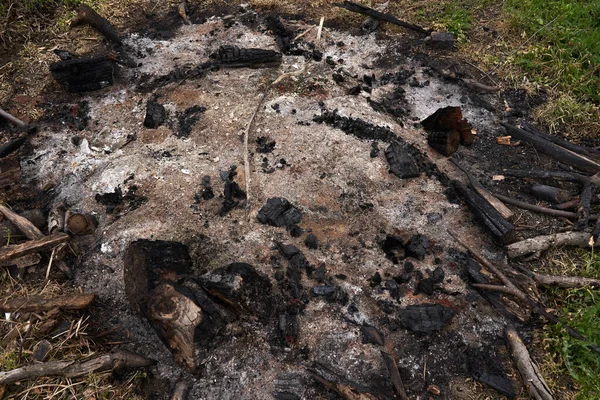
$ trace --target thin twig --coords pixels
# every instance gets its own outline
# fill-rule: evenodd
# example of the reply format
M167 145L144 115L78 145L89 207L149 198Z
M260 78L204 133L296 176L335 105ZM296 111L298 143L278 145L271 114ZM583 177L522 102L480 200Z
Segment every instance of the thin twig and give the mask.
M49 276L55 253L57 247L54 247L52 250L50 258L46 272L45 278L46 282L49 278Z

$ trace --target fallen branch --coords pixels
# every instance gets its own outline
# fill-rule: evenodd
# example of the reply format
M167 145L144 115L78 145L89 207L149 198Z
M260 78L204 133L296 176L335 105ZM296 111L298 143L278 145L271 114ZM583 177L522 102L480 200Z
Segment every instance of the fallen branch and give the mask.
M580 174L562 171L550 171L528 170L521 170L507 169L503 171L504 176L505 175L521 178L544 179L553 179L584 184L589 178L588 176Z
M554 209L535 205L518 200L502 195L495 193L494 195L499 199L504 202L518 207L524 209L538 213L543 214L549 215L557 217L561 217L573 219L578 218L578 214L574 212L559 210ZM590 219L595 220L599 217L596 215L590 215Z
M395 360L391 355L386 352L382 350L381 353L390 375L391 380L398 396L402 400L407 400L409 399L407 395L402 381L399 372L397 364Z
M541 132L536 129L532 126L528 124L522 124L522 129L523 129L546 140L558 145L564 148L574 152L580 154L597 162L600 162L600 155L592 149L582 146L574 144L557 136L552 135Z
M41 377L57 376L71 378L83 376L93 372L99 372L109 370L117 370L134 369L146 367L156 364L156 361L139 355L123 349L119 349L114 352L86 360L70 361L55 361L33 364L8 371L0 371L0 386L6 385L25 380L32 380Z
M553 400L552 394L549 388L537 366L531 358L527 349L515 329L510 326L506 328L505 335L511 354L524 383L527 388L530 395L534 400Z
M191 385L189 381L185 380L181 380L176 383L176 384L171 397L171 400L186 400L188 397L188 393Z
M361 5L349 1L345 1L342 3L334 3L335 6L346 9L350 11L354 12L371 17L371 18L387 22L412 30L425 35L429 35L431 32L431 30L427 30L417 25L411 24L400 20L391 15L380 12L365 6Z
M119 45L122 45L122 40L110 22L101 16L94 10L90 7L84 4L82 4L76 8L77 13L77 17L73 19L72 26L85 22L101 33L108 39Z
M32 239L40 239L45 236L35 225L26 218L17 214L4 205L0 203L0 213L21 231L27 238Z
M447 231L456 241L459 244L466 249L473 258L496 276L504 285L474 284L471 286L484 290L488 290L508 294L522 301L533 310L554 324L560 324L567 332L571 336L579 340L586 342L587 347L593 351L600 354L600 347L590 342L586 337L563 322L556 316L548 312L544 306L531 299L528 295L515 286L498 268L489 261L477 253L473 248L469 246L452 230Z
M532 144L535 149L543 153L564 164L574 167L583 171L594 173L600 172L600 163L549 141L541 137L509 124L501 123L501 124L513 138L526 141Z
M62 233L48 236L16 245L8 245L0 248L0 263L17 258L21 257L25 255L45 250L49 250L56 246L69 240L69 235Z
M23 297L19 297L6 300L2 303L0 303L0 312L37 312L48 311L55 308L72 310L73 309L84 309L88 307L93 300L95 296L94 294L71 294L73 295L68 295L49 297L38 295Z
M590 287L594 289L600 289L600 280L598 279L574 276L559 276L540 274L530 271L526 271L529 273L536 283L548 287L557 287L567 289Z
M338 394L344 399L349 400L379 400L378 397L368 392L360 391L356 388L352 386L327 380L316 372L316 371L308 369L308 371L313 378L322 384L328 389L334 391Z
M590 239L592 238L591 234L584 232L575 232L571 231L548 235L539 236L510 244L506 246L508 258L514 258L536 253L540 253L552 247L567 246L575 246L585 248L590 247L593 243Z

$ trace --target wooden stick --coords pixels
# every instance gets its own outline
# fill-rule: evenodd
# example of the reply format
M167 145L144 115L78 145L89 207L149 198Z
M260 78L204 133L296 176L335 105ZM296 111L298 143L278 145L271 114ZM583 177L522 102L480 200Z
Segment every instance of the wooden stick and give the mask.
M536 282L541 285L549 287L557 287L567 289L589 287L593 289L600 289L600 280L596 279L576 276L559 276L540 274L532 271L528 271Z
M348 1L344 1L343 3L334 3L335 6L346 9L350 11L365 15L376 19L394 24L414 31L428 36L431 32L431 30L427 30L417 25L411 24L400 20L391 15L382 13L373 9Z
M36 127L32 125L29 125L21 120L15 117L9 113L4 110L0 108L0 116L9 121L18 127L19 129L28 133L34 133L36 129Z
M527 170L521 170L507 169L503 171L504 176L505 175L522 178L545 179L555 179L584 184L590 177L580 174L562 171L549 171Z
M118 349L111 353L85 360L67 361L55 361L33 364L8 371L0 371L0 386L14 383L19 381L36 379L40 377L57 376L72 378L86 375L90 373L111 370L136 369L150 366L156 364L156 361L122 349Z
M320 20L317 33L316 40L318 43L321 39L322 31L325 17L321 17Z
M512 326L508 326L505 331L505 337L512 356L531 397L535 400L553 400L552 393L536 365L531 358L527 349L516 331Z
M81 22L86 22L102 34L108 39L119 45L122 45L122 40L110 22L101 16L94 10L90 7L84 4L82 4L76 8L77 14L77 18L73 20L73 26Z
M536 129L532 126L528 124L522 124L522 129L523 129L546 140L565 148L576 153L580 154L597 162L600 162L600 155L591 148L586 147L574 144L557 136L552 135L541 132Z
M20 230L27 238L32 239L42 239L45 235L31 222L28 219L17 214L4 205L0 203L0 212Z
M578 218L578 214L573 212L563 211L535 205L517 200L500 194L494 193L497 198L506 203L516 206L520 208L539 213L558 217L571 218L571 219ZM590 215L590 219L595 220L599 217L596 215Z
M188 396L188 394L191 384L189 381L185 380L181 380L176 383L176 384L172 394L171 400L186 400Z
M402 400L407 400L409 399L407 395L402 381L399 372L397 364L393 356L382 350L381 353L390 375L391 380L398 396Z
M95 296L94 294L73 294L53 297L49 297L40 295L36 295L24 297L20 297L4 300L4 302L0 304L0 312L37 312L48 311L54 308L59 308L64 310L79 309L84 309L88 307L93 300Z
M540 253L552 247L567 246L575 246L585 248L593 246L592 234L585 232L577 232L571 231L547 235L539 236L510 244L506 246L507 254L508 258L514 258L536 253Z
M527 141L533 145L537 150L547 155L564 164L574 167L583 171L594 173L600 172L600 163L551 142L539 136L534 135L524 130L509 124L501 123L501 124L513 138Z
M25 255L45 250L49 250L56 246L69 240L69 235L62 233L61 233L50 236L46 236L42 238L15 245L10 245L0 248L0 263L17 258L21 257Z
M567 332L571 336L579 340L584 341L589 349L600 354L600 347L590 342L586 337L563 322L556 316L548 312L544 306L534 301L530 297L515 286L498 268L489 261L480 255L471 247L466 244L454 231L449 229L448 232L459 244L465 248L474 259L494 274L505 286L495 285L490 285L474 284L473 286L483 289L500 292L512 295L522 301L532 309L552 323L561 325Z

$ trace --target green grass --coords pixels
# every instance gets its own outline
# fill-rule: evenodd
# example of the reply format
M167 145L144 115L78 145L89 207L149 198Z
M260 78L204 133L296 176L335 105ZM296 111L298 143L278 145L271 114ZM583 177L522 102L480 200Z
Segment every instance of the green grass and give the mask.
M600 106L600 1L596 0L506 0L505 11L509 17L510 26L521 34L524 40L532 38L528 43L518 50L511 61L521 68L529 80L558 92L568 95L579 105L582 113L589 113L589 108ZM558 126L562 117L560 105L557 105L556 118L550 121ZM590 117L597 117L597 113L593 112ZM597 127L593 127L594 132L587 133L597 133ZM573 112L572 106L568 111Z
M573 338L560 326L555 325L545 331L545 341L548 345L548 349L551 353L560 355L560 364L570 375L580 388L576 399L589 400L596 400L600 398L600 355L588 349L585 342ZM600 346L600 293L596 290L586 288L582 289L571 290L565 295L564 290L553 290L560 306L560 314L564 316L570 326L584 335L595 345ZM583 255L583 262L576 268L571 265L569 273L592 277L600 278L600 256L592 253Z

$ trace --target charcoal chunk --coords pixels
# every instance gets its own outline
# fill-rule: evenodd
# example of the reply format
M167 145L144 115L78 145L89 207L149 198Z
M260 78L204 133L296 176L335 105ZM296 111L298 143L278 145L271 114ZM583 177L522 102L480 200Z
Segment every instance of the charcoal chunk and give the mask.
M444 279L445 275L445 274L444 270L440 267L437 267L433 272L431 276L431 277L435 283L442 283Z
M300 211L290 204L289 201L281 197L275 197L267 200L267 203L259 211L257 217L258 221L263 224L266 224L278 227L284 226L289 227L300 222L302 218Z
M327 297L332 295L336 290L336 286L334 285L321 285L313 287L312 291L315 295L319 296L323 296Z
M297 225L295 224L294 224L290 226L289 231L291 236L294 237L300 237L304 232L304 230Z
M323 282L325 278L326 268L324 263L322 263L313 273L312 275L315 280L317 280L317 282Z
M151 129L155 129L159 127L164 121L166 117L166 111L165 107L154 100L149 100L147 103L146 113L145 118L143 123L145 127Z
M423 235L415 235L410 238L405 247L406 255L408 257L412 257L422 261L425 257L428 246L428 239Z
M420 175L418 167L414 159L403 145L397 141L392 141L392 143L386 148L385 153L389 166L389 171L401 179L414 178Z
M415 305L409 306L399 311L400 321L404 327L412 331L426 333L433 332L441 329L452 319L454 312L450 309L439 304L428 304L424 305Z
M510 399L514 399L516 395L512 381L506 377L494 375L488 373L482 372L484 373L475 373L474 375L475 379L489 386L503 395Z
M310 249L317 249L318 247L318 240L316 236L312 233L311 233L307 235L304 242L306 246Z
M300 252L298 248L296 246L292 245L287 245L277 242L277 246L279 250L284 257L289 260L293 258L294 256Z
M421 280L417 285L417 287L415 293L416 294L423 293L427 295L429 295L433 294L435 285L434 281L430 278L428 278Z
M275 147L276 143L275 141L271 141L266 137L258 137L256 140L257 145L256 152L264 154L271 153Z

